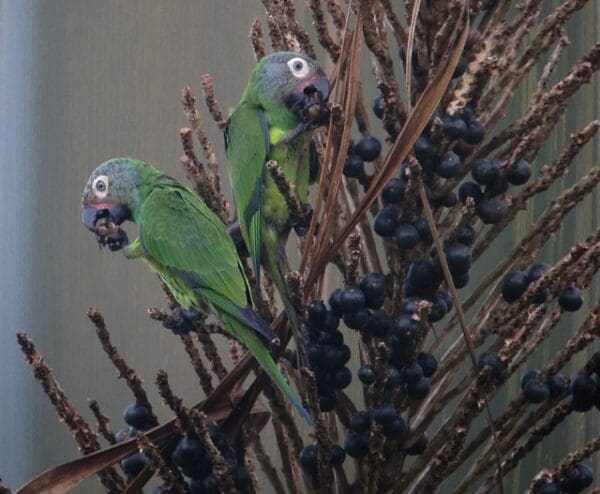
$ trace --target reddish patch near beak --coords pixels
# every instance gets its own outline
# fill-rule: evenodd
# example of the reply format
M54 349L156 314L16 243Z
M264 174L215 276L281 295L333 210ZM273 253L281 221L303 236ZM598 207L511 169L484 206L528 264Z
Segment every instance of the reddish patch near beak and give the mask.
M83 208L92 208L97 210L106 209L110 210L110 209L114 207L114 204L110 203L89 203L83 205Z

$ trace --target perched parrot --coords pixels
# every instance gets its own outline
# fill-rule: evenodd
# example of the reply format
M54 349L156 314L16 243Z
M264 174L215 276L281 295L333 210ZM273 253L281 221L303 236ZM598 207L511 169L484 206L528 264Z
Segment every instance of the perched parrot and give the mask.
M295 324L295 312L288 297L285 276L289 269L285 252L285 247L291 226L288 205L265 167L268 160L276 160L286 177L295 187L295 193L302 202L306 202L311 168L315 166L316 158L308 130L319 124L325 112L312 110L325 109L329 91L329 82L317 62L306 56L290 52L276 52L262 59L254 69L240 102L228 119L225 135L226 152L229 160L229 175L234 197L241 234L251 257L256 278L259 283L261 262L278 289L291 322Z
M157 169L141 161L129 158L110 159L96 168L88 180L83 195L83 221L87 228L97 233L97 222L108 215L117 226L129 219L139 224L139 237L123 249L127 258L141 258L159 275L183 308L195 310L207 309L219 318L231 336L246 346L274 383L310 424L310 419L299 399L290 388L261 338L277 345L278 340L273 331L252 309L249 286L234 244L225 226L197 195Z

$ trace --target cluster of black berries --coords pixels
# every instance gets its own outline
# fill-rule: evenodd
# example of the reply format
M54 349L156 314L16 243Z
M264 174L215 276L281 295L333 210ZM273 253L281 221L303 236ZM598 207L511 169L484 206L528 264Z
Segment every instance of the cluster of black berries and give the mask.
M421 216L416 216L409 219L402 219L401 212L397 206L393 205L387 205L382 207L374 219L373 227L375 232L382 237L393 237L399 249L406 250L416 247L420 242L426 245L430 245L432 241L432 237L426 220ZM384 195L393 188L397 189L396 184L392 182L398 179L392 179L388 184L384 190Z
M404 442L409 430L405 421L389 401L371 410L357 411L351 415L350 430L346 437L344 447L347 454L356 459L361 459L368 455L369 447L369 436L375 426L378 426L381 432L386 439L393 441L398 441L398 445L403 448L405 453L409 455L419 455L424 451L427 445L427 437L423 435L407 447ZM370 383L375 381L374 371L370 369L368 374L373 374L373 379L369 378ZM361 371L364 376L367 371L362 366ZM401 381L402 377L394 377L397 382ZM386 370L386 382L390 377Z
M408 427L405 421L397 412L392 404L388 403L380 406L371 411L358 411L352 414L350 426L351 430L347 435L345 441L345 449L348 455L357 459L363 459L368 453L368 440L370 432L375 425L380 426L382 434L389 440L402 441L408 432Z
M578 494L588 487L593 484L593 471L589 466L583 463L578 463L571 466L567 471L563 473L557 481L552 481L545 484L539 491L540 494Z
M400 207L407 183L406 170L403 166L400 174L400 178L393 178L386 185L382 191L381 197L385 205L380 210L374 219L373 227L375 232L380 236L385 237L393 237L399 249L406 250L414 248L420 243L427 245L431 245L433 239L425 218L421 216L414 216L410 218L403 217Z
M193 433L187 433L181 437L171 454L171 460L181 471L183 475L187 477L187 483L192 494L217 494L222 492L222 479L213 473L213 458L204 441ZM236 487L242 493L250 492L251 480L247 470L238 464L235 454L224 435L215 423L210 423L207 428L212 442L224 457L228 472ZM156 494L165 494L161 488L156 488Z
M205 443L192 432L181 437L171 454L171 460L188 479L188 484L192 494L218 494L221 490L221 479L212 473L213 465L213 458ZM235 454L224 435L215 423L209 424L208 429L211 440L224 457L228 470L238 490L243 493L249 492L251 484L249 474L245 468L238 465ZM150 410L145 406L138 404L134 404L127 407L124 412L124 419L129 427L116 433L116 441L120 442L135 437L139 431L144 431L152 428L153 422ZM129 479L138 475L149 462L148 458L140 452L123 459L120 467ZM159 486L155 491L159 493L163 492Z
M348 328L363 331L374 336L382 337L386 334L391 321L388 315L379 310L384 304L386 289L386 281L384 276L378 273L367 273L360 278L358 287L340 288L333 291L329 297L329 304L334 315L341 317Z
M544 380L540 379L540 370L534 369L525 373L521 380L521 387L524 397L531 403L539 404L550 398L555 398L561 396L566 390L568 386L568 382L566 378L563 374L557 373Z
M374 161L380 155L382 147L380 142L377 138L370 136L363 136L353 148L352 152L349 153L346 159L343 170L343 174L348 177L355 178L362 178L365 174L364 163Z
M527 182L531 175L531 166L526 160L519 160L509 171L504 170L500 161L494 158L483 158L475 161L471 171L471 175L474 181L466 181L459 186L458 194L461 201L466 202L467 198L471 197L475 203L477 214L485 224L495 224L503 219L508 209L506 203L497 197L508 189L508 185L521 185Z
M421 351L415 356L417 344L420 337L421 329L417 321L406 314L402 314L395 321L386 340L391 351L388 365L381 374L377 373L376 369L368 365L361 366L358 371L359 380L366 386L372 385L379 380L383 383L386 398L391 399L394 392L400 389L413 400L422 400L429 392L431 387L429 378L437 371L437 361L433 355Z
M319 404L321 411L330 411L334 409L337 403L336 391L344 389L351 383L352 373L346 365L351 357L350 348L344 344L343 334L338 330L339 322L339 317L334 311L328 310L322 301L313 301L308 308L308 329L307 333L308 343L306 348L308 361L311 369L315 374L319 399ZM351 289L348 294L348 298L355 296L355 292Z
M462 173L462 158L470 148L458 145L452 150L442 150L438 144L427 134L432 134L433 125L441 122L440 130L443 137L448 141L461 141L467 145L475 145L481 143L485 136L484 126L475 118L473 109L468 105L453 115L443 115L438 112L434 113L425 131L416 141L413 150L424 172L429 175L436 175L445 179L457 178Z
M150 429L153 424L152 414L146 406L137 403L128 406L123 413L124 421L129 427L119 430L115 435L116 441L121 442L136 437L138 431L144 431ZM132 478L138 475L149 463L148 459L143 453L139 452L123 459L120 463L121 468L128 478Z
M188 433L181 438L172 453L171 458L174 463L188 479L188 484L192 494L216 494L222 491L221 479L213 473L213 457L203 440L192 433ZM244 494L251 491L251 480L248 472L245 467L239 465L234 452L227 440L216 424L208 424L208 430L211 441L223 456L230 476L233 480L237 489Z
M519 299L527 289L530 284L536 281L543 276L545 272L549 270L551 266L545 263L533 263L526 272L517 270L507 273L503 280L501 289L503 298L506 302L511 303ZM581 290L574 286L568 286L561 294L558 299L559 304L564 311L576 311L583 305L583 299ZM537 304L544 303L547 299L549 295L549 287L541 287L532 299L532 303Z

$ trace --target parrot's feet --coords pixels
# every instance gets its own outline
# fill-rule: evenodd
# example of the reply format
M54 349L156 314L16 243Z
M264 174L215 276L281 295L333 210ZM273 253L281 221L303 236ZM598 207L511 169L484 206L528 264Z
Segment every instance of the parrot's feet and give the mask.
M281 342L279 338L277 337L274 338L268 342L269 348L269 349L271 352L275 352L279 350L281 346Z
M312 220L313 210L311 205L307 203L302 205L302 212L301 216L290 221L290 226L292 226L299 237L304 236L307 232L310 226L311 220Z
M185 309L178 307L172 310L170 317L162 322L163 326L171 331L176 335L188 334L191 331L195 331L197 323L202 320L202 315L199 311Z
M106 244L110 251L114 252L122 249L128 245L129 243L127 235L125 231L120 228L106 236Z

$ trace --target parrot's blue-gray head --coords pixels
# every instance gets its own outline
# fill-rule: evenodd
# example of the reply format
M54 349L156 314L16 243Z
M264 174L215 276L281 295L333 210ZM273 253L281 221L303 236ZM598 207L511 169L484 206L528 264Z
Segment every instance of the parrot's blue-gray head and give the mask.
M139 188L141 184L140 167L145 165L141 162L128 158L116 158L107 161L98 166L89 177L82 196L82 205L83 209L82 220L85 226L92 231L95 231L98 220L104 217L110 217L115 224L119 225L125 221L132 219L132 212L136 210L139 200Z
M290 52L276 52L267 56L259 62L255 70L255 89L260 103L267 108L271 105L284 105L294 112L301 121L313 120L319 113L318 109L323 110L326 106L330 90L329 81L318 63L306 55Z

